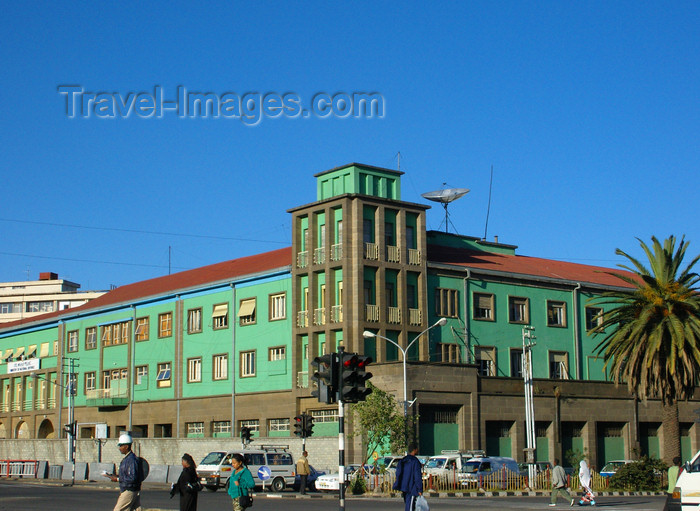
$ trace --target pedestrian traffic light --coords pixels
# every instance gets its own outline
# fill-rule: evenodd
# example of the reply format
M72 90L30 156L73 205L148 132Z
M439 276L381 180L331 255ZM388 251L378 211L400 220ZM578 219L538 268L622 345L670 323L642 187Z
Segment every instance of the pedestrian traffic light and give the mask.
M251 429L248 427L242 427L240 432L241 438L243 443L247 444L251 442Z
M319 357L315 357L311 364L313 368L312 377L312 381L316 388L311 393L312 396L317 397L319 402L331 404L336 402L338 364L338 353L332 353L323 355Z
M302 414L303 425L304 437L307 438L313 436L313 422L314 420L312 416L308 414Z
M294 433L295 435L300 437L304 437L304 415L297 415L294 419L295 423L294 424Z

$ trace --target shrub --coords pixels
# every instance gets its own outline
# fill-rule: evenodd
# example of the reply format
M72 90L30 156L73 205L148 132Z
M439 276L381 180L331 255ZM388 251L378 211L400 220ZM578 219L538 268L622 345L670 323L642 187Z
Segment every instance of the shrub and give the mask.
M366 482L364 478L360 476L353 478L350 484L350 489L352 494L357 495L364 494L367 490L367 486Z
M657 491L661 489L661 475L667 468L664 462L655 458L649 458L645 456L638 460L620 467L614 475L610 479L609 489L622 490Z

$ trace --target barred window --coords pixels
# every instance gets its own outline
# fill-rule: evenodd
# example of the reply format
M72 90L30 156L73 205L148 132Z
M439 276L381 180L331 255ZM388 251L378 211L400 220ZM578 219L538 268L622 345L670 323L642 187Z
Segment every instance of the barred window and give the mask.
M288 418L284 418L282 419L269 419L268 429L269 431L284 432L288 432L290 429L290 422Z
M251 434L253 432L259 432L259 420L255 419L250 419L248 420L241 420L240 423L240 428L247 427L251 430Z
M204 422L187 422L186 425L186 433L187 437L200 437L204 436Z
M338 422L338 409L329 409L327 410L310 410L309 413L313 418L315 423L330 422Z
M215 436L226 436L224 435L230 436L231 432L231 421L212 421L212 431Z

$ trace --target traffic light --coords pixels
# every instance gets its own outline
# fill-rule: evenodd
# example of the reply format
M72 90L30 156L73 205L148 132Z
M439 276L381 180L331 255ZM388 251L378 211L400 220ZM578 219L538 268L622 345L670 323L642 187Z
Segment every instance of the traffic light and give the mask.
M294 433L296 436L303 437L304 435L304 414L295 416L294 421L295 421L294 426Z
M66 434L71 436L75 438L76 434L77 425L76 422L72 422L64 425L64 430Z
M338 363L338 353L332 353L316 357L311 363L313 368L312 379L316 387L311 393L312 396L317 397L319 402L330 404L336 402Z
M372 391L372 389L366 386L366 382L373 376L372 373L366 371L367 366L372 363L373 360L370 356L358 355L357 370L357 401L364 401Z
M304 437L308 438L313 435L313 422L314 420L312 416L308 414L302 414L303 425Z
M251 429L248 427L242 427L240 432L241 438L243 443L247 444L251 442Z
M367 396L371 393L371 389L366 387L366 381L372 377L372 374L366 372L366 366L372 362L372 358L367 356L350 353L343 353L341 362L340 377L340 381L339 385L341 398L343 402L354 403L365 400Z

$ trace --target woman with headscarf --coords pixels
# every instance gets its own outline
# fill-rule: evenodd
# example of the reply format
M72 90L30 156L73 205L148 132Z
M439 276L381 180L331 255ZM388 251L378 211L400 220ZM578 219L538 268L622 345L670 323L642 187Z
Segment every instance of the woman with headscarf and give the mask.
M579 476L579 480L583 493L583 497L578 503L582 505L586 503L590 503L590 505L595 506L595 496L591 488L591 475L590 470L585 460L580 460Z
M196 465L191 455L185 453L182 457L182 471L177 482L172 485L171 490L171 497L178 493L180 494L180 511L197 511L197 503L198 489L202 488L199 482L199 478L196 471Z
M247 506L245 501L250 495L255 485L253 477L251 473L245 464L244 457L238 453L232 454L232 473L227 482L227 490L229 495L233 501L233 511L243 511Z

